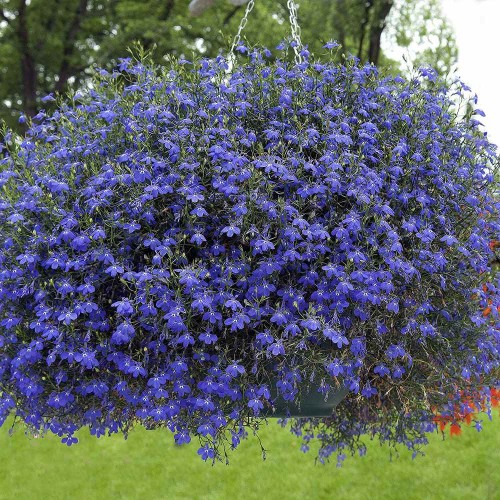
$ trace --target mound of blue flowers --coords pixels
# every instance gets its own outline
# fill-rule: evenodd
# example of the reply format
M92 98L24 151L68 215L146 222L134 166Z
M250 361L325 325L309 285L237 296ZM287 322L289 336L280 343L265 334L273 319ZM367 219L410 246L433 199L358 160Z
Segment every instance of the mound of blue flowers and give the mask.
M170 428L178 445L199 437L202 459L219 459L272 413L276 396L298 404L306 391L319 391L326 397L344 387L350 392L330 418L293 420L292 429L307 441L319 436L321 459L364 448L359 438L366 434L416 450L434 428L433 413L457 402L464 393L481 396L499 379L498 315L482 315L488 299L495 310L500 303L490 272L490 240L498 238L494 148L480 129L474 102L459 81L450 89L428 68L409 78L380 76L375 67L348 60L343 63L313 61L304 50L301 65L271 58L269 52L238 47L245 59L229 73L226 60L174 61L167 70L124 58L114 72L99 71L90 89L62 103L53 114L37 114L24 138L6 134L0 164L0 381L2 420L12 412L34 432L57 432L69 446L77 429L88 425L92 434L125 433L134 425Z

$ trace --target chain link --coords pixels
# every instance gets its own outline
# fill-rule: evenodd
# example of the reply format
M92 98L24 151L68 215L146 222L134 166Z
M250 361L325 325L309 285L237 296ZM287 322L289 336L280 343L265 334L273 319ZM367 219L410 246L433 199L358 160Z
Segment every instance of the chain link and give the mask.
M298 23L297 6L294 0L287 0L287 6L289 13L289 19L293 44L293 48L295 55L295 62L299 65L302 61L302 57L300 53L302 48L301 35L301 30ZM248 22L248 18L255 5L255 0L249 0L246 7L245 12L241 20L236 34L229 52L229 60L234 63L235 57L234 51L241 41L241 35Z
M302 57L300 53L302 48L301 35L301 31L300 27L298 23L297 6L294 0L288 0L287 5L289 12L289 18L291 30L292 39L293 43L293 47L295 54L295 62L299 65L302 61Z
M238 30L234 38L231 48L229 52L229 57L231 60L234 59L234 50L239 44L241 40L241 34L243 30L246 26L248 22L248 17L253 8L255 4L255 0L249 0L246 7L244 15L239 24Z

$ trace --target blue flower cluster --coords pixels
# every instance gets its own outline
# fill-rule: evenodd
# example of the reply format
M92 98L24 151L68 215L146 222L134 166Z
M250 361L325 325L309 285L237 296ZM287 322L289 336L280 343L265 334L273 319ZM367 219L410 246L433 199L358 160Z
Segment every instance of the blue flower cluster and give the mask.
M303 64L271 59L268 51L239 48L244 61L229 73L226 59L175 62L166 70L124 58L114 72L99 71L89 92L74 95L53 114L38 113L24 138L6 135L0 169L0 409L3 421L12 410L32 431L57 433L68 446L76 442L75 430L87 425L93 435L128 431L134 424L171 429L178 445L200 438L199 455L206 461L222 457L227 447L236 447L259 416L271 416L276 395L296 404L307 389L329 394L344 386L350 392L331 419L297 420L292 427L308 441L314 434L323 440L321 459L356 445L360 434L371 433L391 442L417 446L432 427L433 410L466 390L475 391L498 374L500 338L495 318L480 314L488 299L499 305L496 282L490 283L487 297L482 285L489 271L489 241L498 236L498 208L494 199L495 149L480 130L473 101L466 102L466 89L457 82L454 97L431 69L422 70L412 78L378 76L377 68L348 60L343 64L315 61L303 50Z

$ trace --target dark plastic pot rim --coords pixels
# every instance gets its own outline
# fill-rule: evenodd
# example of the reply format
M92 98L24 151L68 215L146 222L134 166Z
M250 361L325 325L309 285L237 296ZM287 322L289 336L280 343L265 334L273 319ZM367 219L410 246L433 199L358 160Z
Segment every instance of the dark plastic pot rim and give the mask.
M271 408L266 408L261 415L267 418L313 418L328 417L332 415L339 403L343 401L349 392L348 388L340 388L334 391L330 391L325 402L325 395L317 391L319 387L311 385L306 393L305 390L301 395L297 405L293 402L284 400L280 395L275 397Z

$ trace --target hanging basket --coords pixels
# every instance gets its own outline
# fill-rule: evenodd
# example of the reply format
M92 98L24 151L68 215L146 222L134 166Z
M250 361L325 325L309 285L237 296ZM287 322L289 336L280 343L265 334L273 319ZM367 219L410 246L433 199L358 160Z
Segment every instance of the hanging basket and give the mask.
M297 415L293 430L307 440L319 433L321 458L361 446L359 437L367 432L389 442L416 448L435 427L434 411L467 393L478 394L499 381L498 318L481 314L485 306L500 307L498 289L491 286L488 295L480 286L490 279L490 241L499 239L498 206L494 198L497 157L475 118L479 113L458 81L451 91L430 68L408 78L379 75L377 68L353 60L335 61L336 43L327 43L328 57L315 61L296 38L279 55L235 43L236 58L192 61L173 59L167 69L124 58L114 72L99 71L90 89L61 104L53 115L37 114L23 139L7 133L0 163L0 410L3 420L12 412L34 432L52 431L71 446L76 429L87 426L94 435L128 430L134 425L169 428L180 445L196 436L203 442L198 452L204 460L224 457L227 443L234 448L261 417ZM457 111L456 100L470 103L464 116Z
M272 407L263 411L262 416L276 418L314 418L331 417L335 411L336 407L343 401L348 394L348 390L344 388L335 390L326 396L319 391L319 387L312 387L304 386L298 401L286 401L275 389L271 395Z

